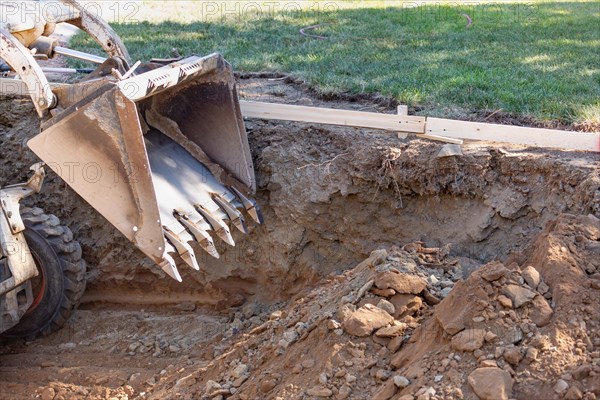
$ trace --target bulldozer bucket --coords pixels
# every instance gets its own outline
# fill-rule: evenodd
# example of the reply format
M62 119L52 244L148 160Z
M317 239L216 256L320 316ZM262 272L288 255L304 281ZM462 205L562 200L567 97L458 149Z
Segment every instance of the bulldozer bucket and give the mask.
M77 192L140 249L175 279L181 280L175 261L181 261L195 269L199 268L197 250L202 249L214 257L219 257L215 244L218 239L235 246L230 227L246 232L244 213L259 223L263 221L258 206L250 196L256 188L253 166L231 67L219 54L204 57L192 57L121 80L110 79L103 85L93 84L93 93L68 106L65 110L43 124L41 133L28 142L29 147Z

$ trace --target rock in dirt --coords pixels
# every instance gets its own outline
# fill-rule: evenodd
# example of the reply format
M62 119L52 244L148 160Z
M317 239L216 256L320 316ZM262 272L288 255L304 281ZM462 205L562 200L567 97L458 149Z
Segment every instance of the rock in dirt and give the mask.
M499 368L490 367L488 368L479 368L473 371L468 377L468 382L475 393L481 400L508 400L512 394L513 381L509 373Z
M273 312L269 315L269 320L276 320L280 319L283 315L282 311L281 310L277 310Z
M541 280L539 272L532 266L527 266L521 273L522 276L530 287L534 289L537 289L538 285L539 285Z
M434 396L435 396L437 392L436 391L433 387L422 387L415 395L417 400L429 400Z
M420 297L412 294L397 294L388 299L394 307L395 311L393 315L396 319L402 315L414 315L423 307L423 303Z
M439 285L439 279L434 275L430 275L428 279L430 283L432 286L436 286Z
M514 344L518 344L522 341L524 336L523 332L519 326L514 326L511 328L506 332L504 334L502 338L506 343Z
M482 278L489 282L495 281L499 279L504 276L508 271L502 263L497 262L488 264L481 268L480 272Z
M582 365L577 368L573 371L572 370L572 375L575 380L582 380L587 378L590 374L592 370L591 366L587 364L586 365Z
M346 384L343 384L339 389L339 391L336 397L336 399L341 400L347 399L350 395L352 392L352 388Z
M521 360L522 356L519 350L515 347L510 346L506 348L503 354L504 360L513 366L517 366Z
M130 383L135 385L136 384L140 381L141 373L138 372L131 375L128 380Z
M371 266L372 267L382 264L386 261L388 254L388 252L384 249L380 249L372 251L368 258L360 264L359 265Z
M553 389L557 394L561 394L565 393L568 388L569 388L569 384L564 380L563 379L559 379L554 386Z
M180 389L194 385L196 382L196 376L193 374L191 374L178 379L174 387L174 390L180 390Z
M235 379L239 378L247 374L249 370L248 366L244 364L240 364L236 367L235 367L231 374L231 377Z
M375 286L380 289L386 289L393 288L397 293L412 294L420 294L427 286L427 281L419 277L407 274L401 273L395 270L381 273L375 278Z
M377 307L385 311L391 315L394 315L395 311L395 308L393 304L387 300L383 299L382 299L377 303Z
M410 384L410 382L407 377L397 375L393 377L393 381L394 383L398 388L402 389L406 387Z
M456 144L447 144L442 147L437 155L437 158L441 158L455 156L459 156L463 155L463 153L460 145Z
M432 306L434 306L440 303L441 302L440 298L439 298L434 295L428 290L424 290L422 294L424 299L426 303ZM445 287L441 292L441 297L443 298L447 297L452 290L452 287Z
M435 308L434 316L446 333L452 336L466 328L466 323L473 320L478 313L474 305L475 301L466 301L463 294L474 289L473 285L469 285L464 280L456 283L452 293L439 304ZM488 298L482 290L474 294L483 301L488 301ZM475 275L473 278L480 282Z
M298 333L295 330L291 329L285 332L284 333L282 338L278 343L280 347L284 348L288 348L291 344L297 341L299 337Z
M537 289L539 293L543 295L547 293L548 292L550 288L549 287L545 282L541 282L538 286Z
M241 309L242 315L243 313L244 318L248 319L260 313L260 305L256 302L252 301L244 304Z
M343 326L347 333L355 336L362 337L371 335L375 330L383 327L393 322L394 318L385 311L371 304L366 304L350 315L348 319L344 321Z
M379 369L375 374L375 378L380 381L384 381L388 380L391 376L391 372L388 370L383 369Z
M205 393L208 395L216 391L218 391L222 389L222 386L218 383L217 382L212 380L208 380L205 386Z
M532 311L530 316L533 322L539 327L543 327L549 324L551 319L553 315L553 311L547 301L544 297L540 295L536 295L533 299L532 304Z
M467 352L471 352L476 350L482 347L484 343L486 331L481 329L467 329L458 333L452 337L451 342L451 346L454 350Z
M341 328L341 324L335 320L334 319L330 319L327 323L327 328L330 330L334 330L339 329Z
M323 373L320 374L318 379L321 384L326 385L328 382L328 378L327 374L323 372Z
M323 398L328 398L332 396L333 392L329 389L325 387L319 386L307 390L307 394L310 396L318 397Z
M383 384L373 397L372 400L388 400L394 396L396 392L397 388L394 382L394 380L389 380L384 384Z
M402 336L398 336L391 339L387 346L388 350L392 353L394 353L398 351L402 345L404 339Z
M195 310L196 308L196 304L193 302L181 302L177 307L178 309L182 311L191 312Z
M525 304L529 302L536 296L536 292L521 286L513 284L510 284L505 287L503 291L505 295L509 297L512 301L515 308L518 308Z
M396 321L395 325L378 329L375 333L376 336L386 338L391 338L399 336L403 334L408 327L408 324L402 323Z
M248 375L244 375L236 379L232 382L232 386L235 388L239 388L248 378Z
M41 399L44 400L53 400L56 394L54 389L50 387L46 388L41 392Z
M498 335L497 335L491 331L487 331L484 338L486 342L494 342L498 337Z
M481 361L479 364L480 367L496 367L498 366L496 361L494 360L486 360L488 359Z
M372 288L374 280L369 280L360 288L356 295L355 300L354 298L354 303L358 302L366 293L368 291Z
M505 308L512 308L513 305L512 300L507 297L503 295L499 295L497 299L501 306Z
M123 390L128 397L134 397L132 396L136 393L135 392L134 388L129 385L125 385L124 387L123 385Z
M344 304L339 308L337 312L337 316L338 320L342 322L342 323L348 319L356 310L356 306L352 304L348 303Z
M385 289L371 288L370 292L376 295L376 296L385 297L387 298L388 297L394 296L396 293L397 292L393 289Z
M259 389L262 393L268 393L276 387L278 383L276 379L268 379L260 382Z
M527 350L525 358L526 362L531 363L537 361L538 356L539 352L538 349L534 348L535 347L531 347L527 349Z
M583 398L583 394L581 390L575 386L571 386L565 395L565 400L580 400Z

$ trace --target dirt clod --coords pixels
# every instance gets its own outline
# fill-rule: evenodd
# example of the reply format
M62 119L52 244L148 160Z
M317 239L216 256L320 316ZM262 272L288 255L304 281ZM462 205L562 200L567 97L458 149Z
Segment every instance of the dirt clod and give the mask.
M513 381L509 373L501 369L492 367L490 368L479 368L475 370L469 375L468 380L469 384L473 390L481 400L508 400L512 395Z
M451 342L451 346L454 350L461 351L474 351L482 347L486 333L483 329L467 329L460 332L453 336Z
M516 309L527 303L531 301L537 294L533 291L524 287L518 285L512 284L507 286L506 286L504 290L504 294L511 299L513 304Z
M348 319L344 321L343 328L344 326L345 331L352 335L360 337L368 336L374 331L391 323L394 319L385 311L371 304L367 304L362 307L350 315Z
M416 295L420 293L428 286L424 279L406 274L397 272L384 272L376 277L375 284L380 290L393 289L396 293L403 294L414 294Z

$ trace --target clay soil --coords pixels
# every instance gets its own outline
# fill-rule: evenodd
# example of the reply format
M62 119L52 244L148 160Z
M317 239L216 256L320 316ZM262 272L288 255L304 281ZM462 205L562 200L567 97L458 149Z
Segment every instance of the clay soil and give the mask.
M201 272L182 270L184 283L173 282L54 174L49 173L42 193L25 201L59 217L81 242L88 265L88 285L82 303L64 330L34 341L3 341L0 350L0 399L311 399L316 398L385 399L595 399L600 393L600 155L474 142L464 144L461 156L440 157L443 143L397 138L394 134L369 130L250 120L246 123L258 180L257 200L264 210L266 225L252 226L247 236L237 235L235 249L220 245L220 261L201 255ZM36 158L26 147L26 141L38 132L37 118L28 99L3 98L0 103L1 185L23 181ZM284 78L240 77L242 98L394 113L389 104L371 99L326 101Z

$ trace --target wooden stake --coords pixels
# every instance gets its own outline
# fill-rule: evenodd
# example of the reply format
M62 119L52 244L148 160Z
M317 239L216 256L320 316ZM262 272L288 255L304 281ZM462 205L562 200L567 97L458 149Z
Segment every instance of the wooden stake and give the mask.
M425 118L416 116L374 113L335 109L291 105L271 103L240 101L242 113L245 117L251 118L284 120L346 126L369 128L422 134L425 133Z
M290 105L256 102L240 101L244 117L318 123L336 125L361 127L394 131L398 134L398 138L405 138L404 133L414 133L421 138L436 140L449 143L462 144L462 139L480 140L511 143L532 146L600 152L600 132L588 133L483 123L403 115L395 115ZM398 113L404 113L406 108L399 106Z
M439 135L456 138L502 142L541 147L569 149L600 152L600 133L588 133L536 128L501 125L436 118L427 118L426 127L426 134Z
M400 115L408 115L408 106L404 105L398 105L397 110L397 114ZM398 131L397 136L399 139L406 139L408 135L408 133L406 132L399 132Z

